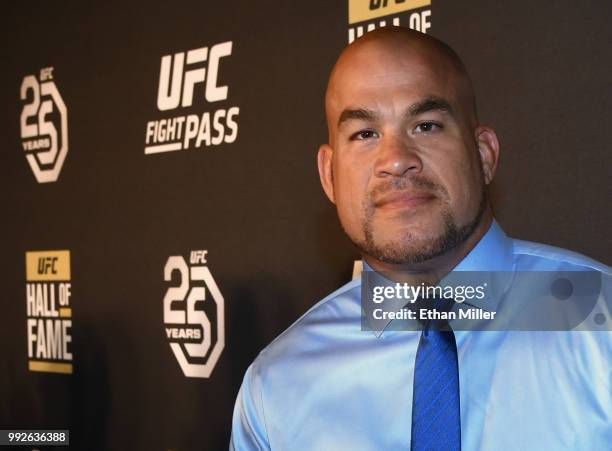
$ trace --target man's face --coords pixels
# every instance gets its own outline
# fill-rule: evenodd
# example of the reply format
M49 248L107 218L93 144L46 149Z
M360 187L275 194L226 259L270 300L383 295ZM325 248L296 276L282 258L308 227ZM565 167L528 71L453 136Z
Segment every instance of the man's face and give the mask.
M364 45L341 60L333 74L326 102L330 140L327 152L330 156L332 188L325 191L336 204L341 223L346 232L362 251L383 262L396 263L418 263L441 255L467 239L479 222L485 207L483 173L468 103L463 95L455 72L443 57L416 49L391 49L373 42Z

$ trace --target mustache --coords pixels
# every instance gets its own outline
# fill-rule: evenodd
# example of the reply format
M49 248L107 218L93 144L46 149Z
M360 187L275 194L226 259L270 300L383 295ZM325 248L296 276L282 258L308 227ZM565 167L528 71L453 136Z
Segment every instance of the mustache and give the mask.
M433 182L425 177L419 176L394 178L375 187L368 195L369 202L372 206L378 198L390 192L398 191L415 190L424 191L445 199L448 195L446 189L442 186Z

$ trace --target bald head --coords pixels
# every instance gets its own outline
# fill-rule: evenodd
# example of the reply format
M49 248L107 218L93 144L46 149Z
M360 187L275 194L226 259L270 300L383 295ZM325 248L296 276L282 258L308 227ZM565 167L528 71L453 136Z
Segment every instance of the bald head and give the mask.
M349 101L342 96L346 88L361 87L383 83L385 79L402 73L436 82L442 90L456 101L456 109L464 115L468 126L473 129L477 124L477 117L474 92L471 81L461 60L454 50L441 41L428 35L402 27L383 27L367 33L344 49L333 68L328 83L325 100L326 114L330 132L339 118L338 106Z

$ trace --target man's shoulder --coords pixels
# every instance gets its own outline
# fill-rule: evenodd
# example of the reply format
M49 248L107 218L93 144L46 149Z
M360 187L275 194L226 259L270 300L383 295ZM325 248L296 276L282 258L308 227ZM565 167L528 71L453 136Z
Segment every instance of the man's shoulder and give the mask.
M585 255L566 249L545 244L516 239L512 239L514 259L515 266L517 270L528 270L533 269L537 270L586 271L598 271L607 274L612 274L612 268Z
M280 360L290 361L292 357L298 357L301 353L314 351L320 345L323 350L330 337L338 333L349 324L354 325L359 323L361 315L360 296L361 279L357 278L339 288L318 302L310 308L260 352L253 365L259 368L266 367Z

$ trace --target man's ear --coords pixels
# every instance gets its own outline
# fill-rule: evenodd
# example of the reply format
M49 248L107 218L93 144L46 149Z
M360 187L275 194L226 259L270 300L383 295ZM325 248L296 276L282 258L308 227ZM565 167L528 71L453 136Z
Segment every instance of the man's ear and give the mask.
M319 147L317 158L318 169L321 183L327 196L333 204L335 202L333 179L333 150L330 145L324 144Z
M486 126L481 125L476 128L475 133L476 142L482 165L483 175L486 186L491 183L495 175L499 159L499 142L496 134L494 130Z

